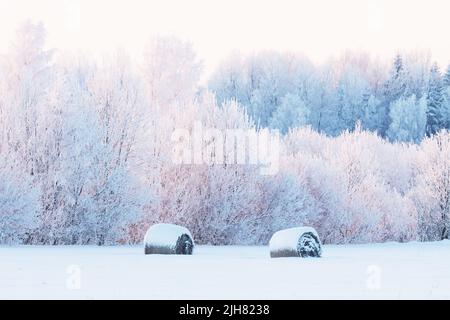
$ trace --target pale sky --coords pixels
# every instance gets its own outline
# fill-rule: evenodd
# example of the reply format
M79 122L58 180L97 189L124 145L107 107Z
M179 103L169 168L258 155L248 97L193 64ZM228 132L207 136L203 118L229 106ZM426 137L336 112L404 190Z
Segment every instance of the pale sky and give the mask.
M13 36L15 27L26 18L44 22L48 32L48 46L61 49L90 51L94 53L110 52L118 47L124 48L133 55L140 55L147 40L152 35L175 35L193 43L200 57L204 60L207 70L211 69L232 51L238 50L244 53L265 49L302 52L315 62L319 63L348 49L363 50L382 57L390 58L398 51L426 50L431 52L433 58L443 65L450 63L450 45L449 41L450 23L450 1L445 0L282 0L34 0L0 0L0 51L4 50Z

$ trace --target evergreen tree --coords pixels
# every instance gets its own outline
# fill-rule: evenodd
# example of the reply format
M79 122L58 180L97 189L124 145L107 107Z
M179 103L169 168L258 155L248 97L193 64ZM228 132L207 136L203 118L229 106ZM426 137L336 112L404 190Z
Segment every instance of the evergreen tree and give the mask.
M443 83L441 74L438 65L434 64L431 69L427 94L427 127L426 132L429 137L435 134L441 129L445 127L443 111L444 107Z
M391 72L389 78L386 82L384 86L384 102L380 111L382 113L381 117L384 119L381 121L380 134L383 136L385 136L391 122L390 113L390 107L392 103L401 98L406 96L407 90L407 74L402 57L399 53L395 58Z
M449 65L445 74L443 78L444 94L443 92L444 97L443 110L443 116L444 120L443 121L444 125L447 130L450 130L450 65Z
M309 111L304 102L298 95L292 94L287 94L282 100L281 104L274 113L270 121L270 126L274 129L279 129L281 133L286 134L291 128L300 127L306 125L308 120Z
M362 107L362 113L361 117L362 127L367 130L374 131L378 131L379 127L380 119L378 110L380 106L380 102L374 95L370 95L366 94L364 97Z
M402 56L398 53L394 61L393 67L391 71L389 79L385 85L385 94L386 98L390 100L391 102L396 100L405 95L407 88L407 81L406 73L407 75L406 69L404 65Z
M392 120L391 124L387 132L387 137L392 141L399 141L420 143L424 136L426 124L426 102L425 97L418 99L413 95L407 98L401 98L393 103L390 109L390 117Z
M447 68L447 70L443 78L443 83L444 87L450 87L450 64Z

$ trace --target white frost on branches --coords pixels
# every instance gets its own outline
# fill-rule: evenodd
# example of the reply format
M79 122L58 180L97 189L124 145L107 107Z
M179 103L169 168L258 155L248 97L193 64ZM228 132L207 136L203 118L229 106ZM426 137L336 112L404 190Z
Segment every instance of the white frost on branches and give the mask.
M0 243L59 244L111 244L140 242L149 226L160 222L180 224L187 227L199 243L226 244L264 244L275 231L308 224L316 229L325 243L349 243L445 239L449 237L450 221L450 135L449 74L442 76L435 65L430 79L430 62L420 56L397 56L389 71L366 55L348 54L319 68L300 55L265 52L245 57L235 54L216 70L205 88L199 88L202 65L191 44L172 37L157 37L147 45L142 65L136 65L122 51L96 62L82 55L72 57L46 49L44 25L27 22L18 29L17 38L0 62ZM207 127L225 132L230 129L256 133L272 128L282 131L278 173L264 177L256 164L176 164L172 161L173 147L171 137L174 130L182 128L191 133L198 122ZM427 128L437 132L424 139Z

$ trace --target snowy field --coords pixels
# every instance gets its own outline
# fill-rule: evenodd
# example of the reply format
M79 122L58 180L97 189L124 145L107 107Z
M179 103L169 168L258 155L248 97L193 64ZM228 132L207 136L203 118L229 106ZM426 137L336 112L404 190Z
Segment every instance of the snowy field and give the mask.
M59 299L312 299L316 298L395 299L421 298L426 299L450 299L450 241L435 243L425 243L333 246L324 246L323 259L282 258L270 260L268 247L222 247L198 246L193 256L179 256L143 255L143 247L0 247L0 299L22 298Z

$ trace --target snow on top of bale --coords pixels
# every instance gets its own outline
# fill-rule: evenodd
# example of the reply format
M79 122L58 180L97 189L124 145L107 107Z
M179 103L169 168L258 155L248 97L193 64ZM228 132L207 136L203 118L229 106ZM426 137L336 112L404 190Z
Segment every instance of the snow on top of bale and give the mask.
M150 227L147 231L144 238L144 244L148 245L159 246L166 246L171 247L175 246L178 240L182 235L187 234L192 240L193 238L189 230L186 228L178 225L161 223L162 224L156 224Z
M314 228L310 227L295 227L297 228L292 228L279 231L274 234L270 240L269 245L271 251L296 250L298 245L299 237L306 233L312 233L320 242L318 234Z

